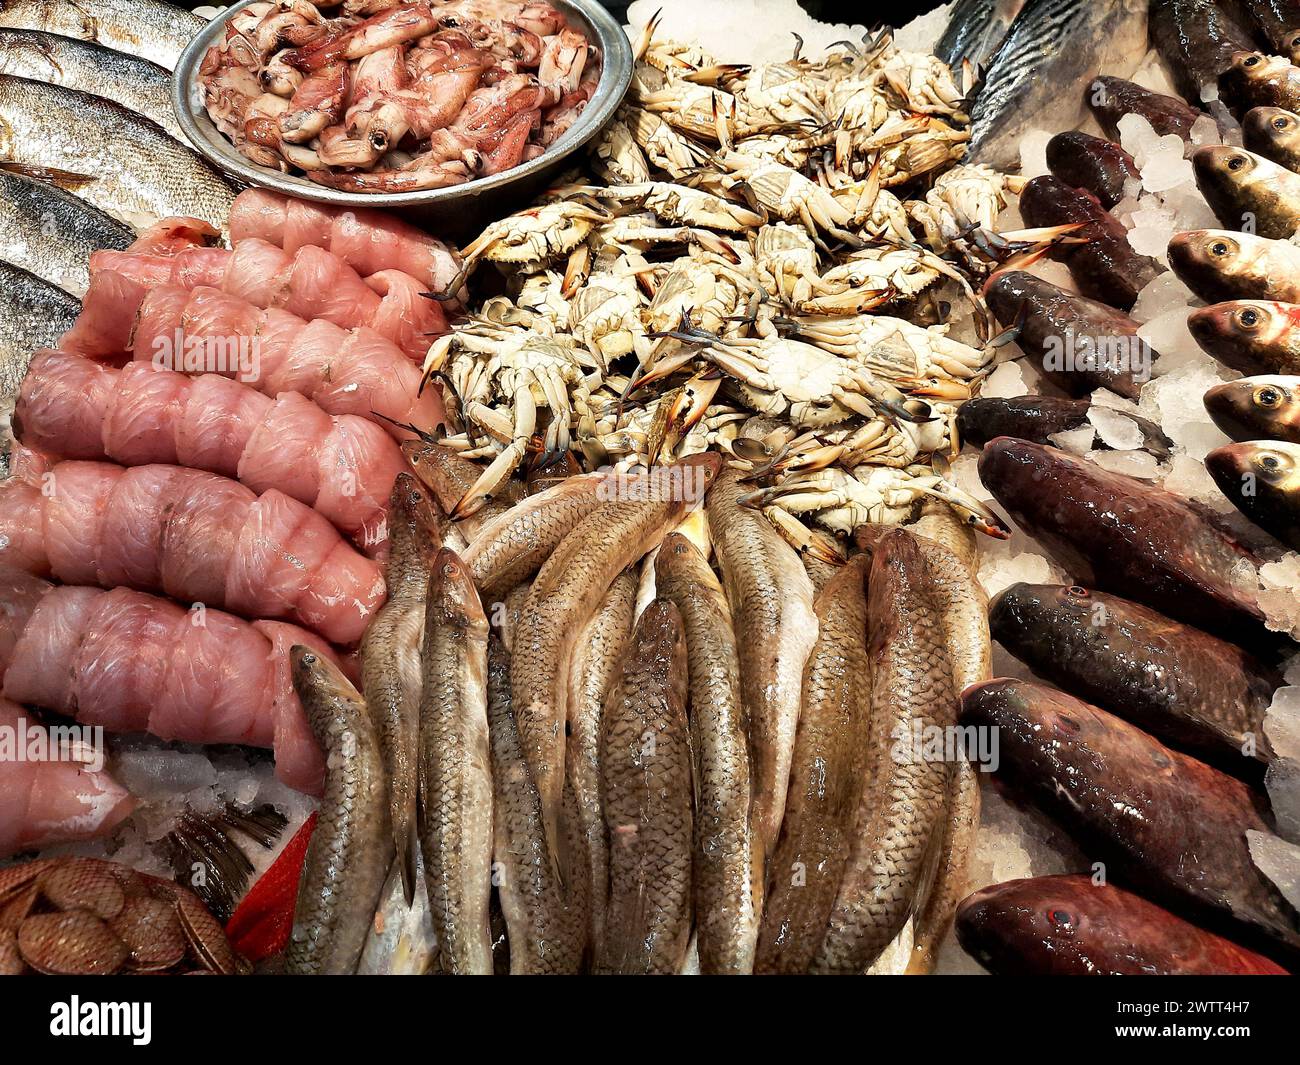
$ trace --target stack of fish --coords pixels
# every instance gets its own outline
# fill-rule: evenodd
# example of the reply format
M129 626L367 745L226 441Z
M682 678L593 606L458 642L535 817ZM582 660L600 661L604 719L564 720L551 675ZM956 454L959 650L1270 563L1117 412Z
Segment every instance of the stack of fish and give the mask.
M1059 245L1051 254L1069 270L1077 295L1022 271L1001 272L987 289L990 306L1003 323L1020 322L1019 343L1051 383L1074 397L1032 396L974 399L959 414L964 440L981 446L979 477L1014 520L1076 582L1074 587L1014 584L996 598L989 613L993 637L1058 690L1036 681L999 679L962 693L962 721L999 730L1003 776L1060 821L1099 861L1092 876L1051 877L990 886L964 901L957 927L965 948L997 972L1279 972L1271 957L1293 962L1300 938L1296 905L1254 863L1251 837L1271 838L1274 826L1256 789L1277 755L1265 733L1264 716L1282 679L1274 664L1296 647L1270 627L1253 594L1235 580L1243 560L1256 568L1264 560L1199 507L1170 492L1047 445L1089 421L1090 394L1100 388L1137 400L1153 353L1131 360L1140 327L1126 312L1165 267L1134 250L1124 225L1109 212L1144 176L1119 143L1069 130L1047 143L1048 175L1026 183L1019 210L1030 226L1078 224L1086 243ZM1194 312L1188 326L1205 350L1237 370L1285 372L1296 308L1274 301L1290 299L1300 202L1286 147L1300 120L1277 105L1300 105L1300 70L1252 49L1265 42L1291 54L1300 5L1269 2L1248 5L1256 21L1249 28L1218 3L1152 2L1151 39L1191 104L1109 75L1089 81L1076 98L1113 137L1125 115L1139 115L1159 134L1183 138L1203 196L1229 230L1178 234L1168 258L1179 278L1204 300L1232 300ZM1261 377L1224 384L1205 396L1213 420L1240 442L1211 452L1205 463L1225 494L1246 514L1294 549L1296 539L1291 421L1297 378ZM1197 145L1206 101L1225 129L1242 119L1248 148ZM1152 454L1167 458L1172 445L1159 426L1117 408ZM1075 347L1090 359L1063 365L1058 355ZM1020 19L1052 5L1029 3ZM1139 894L1107 885L1111 875Z

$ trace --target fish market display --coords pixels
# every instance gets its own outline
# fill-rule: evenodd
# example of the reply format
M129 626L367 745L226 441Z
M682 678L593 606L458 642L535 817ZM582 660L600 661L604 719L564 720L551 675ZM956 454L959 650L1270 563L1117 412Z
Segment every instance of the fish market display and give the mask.
M1298 967L1300 564L1297 451L1300 6L1275 0L957 0L896 31L819 25L791 0L638 0L628 11L635 72L613 118L544 190L477 213L478 236L455 248L411 216L236 189L174 139L167 68L195 26L150 3L0 1L0 246L0 387L0 971L531 974L1277 973ZM603 57L546 1L257 0L224 18L195 87L220 130L253 161L353 191L435 188L508 170L560 141L596 88ZM47 754L12 760L10 733Z
M346 4L337 16L327 19L312 3L300 2L287 12L272 4L254 4L230 16L224 41L211 47L202 60L200 80L208 116L241 153L260 166L304 175L322 185L351 192L404 192L440 188L505 171L540 155L567 132L595 91L601 73L601 57L582 32L570 26L561 12L541 0L495 2L393 3Z

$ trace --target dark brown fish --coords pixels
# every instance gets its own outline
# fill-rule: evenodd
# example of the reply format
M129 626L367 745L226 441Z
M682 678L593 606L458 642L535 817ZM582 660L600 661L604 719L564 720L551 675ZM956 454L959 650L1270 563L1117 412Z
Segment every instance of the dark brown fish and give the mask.
M1300 445L1300 377L1275 375L1250 377L1214 386L1204 396L1205 406L1215 424L1226 434L1237 441L1278 440Z
M1046 156L1048 165L1053 175L1070 186L1087 190L1097 197L1103 207L1109 210L1125 196L1125 182L1141 179L1140 172L1133 158L1119 144L1078 131L1067 131L1056 135L1047 143Z
M957 917L958 936L963 948L996 975L1034 976L1083 975L1286 975L1286 971L1265 957L1200 928L1130 892L1109 884L1096 885L1090 876L1074 874L1015 880L985 887L962 902Z
M870 558L860 554L843 567L815 600L819 636L805 668L802 709L796 734L790 783L780 837L768 869L768 896L764 907L756 971L760 973L802 973L808 971L824 939L852 842L868 743L871 665L866 646L867 611L866 584Z
M1300 29L1300 4L1292 0L1237 0L1248 20L1256 28L1258 41L1272 51L1282 48L1289 38Z
M1070 399L1052 396L1027 395L1016 397L978 397L964 403L958 411L957 424L961 440L979 447L999 436L1010 436L1050 445L1052 436L1089 425L1088 413L1092 406L1090 399ZM1172 442L1155 423L1126 411L1119 411L1142 430L1144 449L1162 460L1170 454Z
M1021 528L1037 539L1080 585L1131 596L1163 613L1248 646L1274 644L1277 638L1266 629L1262 612L1252 598L1232 583L1231 573L1239 560L1259 561L1221 531L1184 498L1135 479L1111 472L1051 447L1011 438L998 438L985 447L979 461L980 478Z
M332 662L308 647L294 646L290 652L293 684L314 734L328 758L318 822L307 848L286 956L286 971L298 974L351 975L356 969L385 881L393 850L379 737L360 695Z
M1232 443L1211 451L1205 458L1206 467L1224 495L1253 522L1293 549L1300 550L1300 445L1274 441Z
M1019 326L1018 345L1035 359L1049 379L1071 395L1082 396L1104 387L1132 400L1138 397L1155 355L1138 335L1139 324L1125 313L1097 300L1069 293L1027 272L1011 271L998 275L985 294L990 308L1004 326Z
M1224 364L1243 373L1278 373L1287 374L1300 372L1300 304L1281 303L1276 301L1234 300L1194 310L1188 316L1188 329L1201 348Z
M1300 71L1286 57L1265 55L1254 50L1234 53L1230 66L1219 76L1218 83L1223 100L1239 118L1251 109L1258 107L1276 107L1294 109L1300 105Z
M1283 239L1290 238L1300 226L1300 176L1271 161L1242 148L1219 145L1199 148L1192 155L1196 182L1210 207L1225 227L1242 230L1262 237Z
M1205 113L1177 97L1160 94L1130 81L1107 76L1096 78L1089 89L1088 101L1093 113L1109 137L1119 138L1119 120L1130 113L1146 118L1158 135L1176 134L1186 141L1190 141L1192 125Z
M602 742L603 799L610 844L609 896L605 927L594 969L597 973L632 975L676 975L683 967L688 947L692 908L692 770L686 714L687 664L683 624L676 606L658 598L647 607L637 624L624 665L607 701Z
M1300 173L1300 116L1281 107L1261 106L1249 111L1242 122L1244 147L1282 166L1294 173Z
M915 740L932 729L953 726L956 718L956 689L942 610L918 537L896 527L885 533L874 546L868 588L868 656L872 663L870 717L855 825L843 878L812 972L864 974L925 901L941 852L953 764L917 748Z
M1142 289L1164 270L1155 260L1137 253L1129 243L1127 229L1106 210L1096 196L1086 190L1073 187L1055 176L1040 176L1029 181L1022 191L1019 205L1026 224L1032 227L1050 227L1081 223L1081 228L1071 233L1071 238L1087 242L1058 245L1052 254L1054 258L1066 264L1082 294L1126 311L1132 307Z
M1179 93L1187 100L1196 103L1204 99L1203 90L1215 87L1219 76L1230 64L1234 52L1252 49L1254 41L1251 32L1226 6L1211 0L1152 0L1149 10L1149 30L1152 44L1170 70Z
M1157 899L1195 911L1211 920L1232 919L1293 949L1300 949L1300 917L1253 863L1246 838L1247 831L1271 832L1261 810L1262 799L1243 782L1164 746L1131 724L1054 689L1028 681L1000 679L972 687L962 695L962 723L999 730L1000 774L1056 819L1087 849Z
M993 601L989 615L994 638L1040 676L1137 725L1183 750L1210 757L1226 768L1240 770L1242 756L1267 760L1271 753L1263 728L1264 716L1282 677L1241 648L1125 599L1076 587L1012 584Z
M1199 230L1174 234L1167 249L1172 270L1200 298L1210 303L1240 299L1275 300L1300 304L1300 246L1289 240L1274 240L1253 235L1222 230Z

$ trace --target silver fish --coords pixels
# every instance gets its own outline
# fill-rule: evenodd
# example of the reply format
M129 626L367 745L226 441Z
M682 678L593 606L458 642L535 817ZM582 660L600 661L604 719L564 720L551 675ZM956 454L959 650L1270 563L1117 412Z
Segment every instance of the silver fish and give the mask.
M192 39L206 24L206 20L163 0L4 0L0 5L0 27L41 30L67 37L96 42L113 50L147 59L172 71L180 54Z
M358 975L425 975L433 969L439 956L424 876L423 861L417 846L414 856L415 860L414 897L408 905L404 887L404 865L401 859L394 859L368 933L356 971Z
M97 249L123 250L135 239L132 231L111 217L74 195L45 182L0 171L0 259L26 270L77 297L83 296L89 283L88 257Z
M949 17L949 23L935 48L935 55L955 71L965 60L979 68L984 68L998 51L1015 19L1025 5L1025 0L957 0Z
M94 94L114 101L154 122L178 141L184 140L170 98L171 73L155 63L89 42L34 30L0 29L0 73L16 76Z
M225 228L235 192L223 177L192 150L165 134L158 126L109 100L72 89L0 74L0 160L9 162L8 170L32 169L70 173L62 182L71 185L80 197L136 228L170 215L196 216L219 228Z
M0 407L15 397L34 349L55 346L59 337L71 327L80 309L80 301L61 289L25 270L0 261Z
M972 133L967 160L1005 170L1018 168L1020 142L1029 128L1070 129L1077 126L1085 105L1087 87L1100 72L1128 78L1146 53L1147 0L1115 0L1106 4L1087 0L1030 0L1020 13L991 64L971 112Z

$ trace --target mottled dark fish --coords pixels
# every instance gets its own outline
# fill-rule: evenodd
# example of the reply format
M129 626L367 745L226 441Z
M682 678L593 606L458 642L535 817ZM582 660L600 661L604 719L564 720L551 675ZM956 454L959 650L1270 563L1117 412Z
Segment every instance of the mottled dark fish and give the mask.
M1135 894L1110 884L1096 884L1090 876L1074 874L1014 880L979 889L960 904L957 919L958 938L963 948L994 974L1020 976L1093 975L1286 975L1286 971L1267 958L1190 923Z
M1265 300L1300 303L1300 246L1289 240L1279 240L1223 230L1198 230L1174 234L1167 249L1172 270L1198 297L1210 303L1242 299Z
M1196 309L1188 315L1188 329L1201 348L1225 365L1244 373L1300 373L1300 304L1255 300L1235 300Z
M1234 52L1253 48L1252 34L1226 7L1212 0L1152 0L1150 7L1150 35L1152 44L1172 73L1175 86L1183 97L1194 104L1203 102L1207 88L1217 93L1217 78L1230 64Z
M1211 387L1204 395L1204 404L1212 419L1223 432L1236 441L1276 440L1300 445L1300 376L1264 375L1245 378Z
M1053 250L1052 257L1066 264L1082 294L1124 310L1131 308L1142 289L1165 269L1158 262L1135 251L1129 241L1127 231L1121 222L1107 211L1093 193L1072 186L1054 176L1041 176L1028 182L1022 191L1019 205L1026 224L1032 227L1050 227L1073 224L1082 224L1070 237L1085 243L1061 243Z
M0 29L0 73L58 85L110 99L154 122L178 141L185 142L171 102L171 72L155 63L90 42L36 30Z
M1021 528L1036 538L1079 584L1134 598L1166 614L1247 646L1274 643L1277 635L1267 632L1262 611L1249 595L1233 583L1231 574L1238 561L1259 562L1182 497L1047 446L1010 438L998 438L985 446L979 461L980 478Z
M1293 950L1300 949L1300 918L1252 861L1246 832L1271 832L1262 810L1266 803L1246 783L1166 747L1134 726L1055 689L1028 681L1002 679L971 687L961 696L963 724L998 729L1001 777L1056 819L1089 853L1153 897L1218 922L1235 921L1242 931L1260 932Z
M1145 50L1147 15L1145 0L1114 0L1108 4L1084 0L1030 0L1020 12L991 63L971 112L972 132L967 159L1005 170L1018 167L1022 137L1031 128L1066 129L1076 127L1084 109L1084 90L1103 69L1123 77L1133 73Z
M1088 91L1088 103L1094 115L1109 137L1119 138L1119 121L1127 114L1136 114L1147 119L1157 134L1163 136L1172 133L1190 141L1192 127L1205 113L1178 97L1161 94L1124 79L1102 76L1094 80Z
M1025 6L1024 0L957 0L949 16L948 24L933 53L956 72L966 61L980 69L984 69L999 49L1016 17Z
M994 637L1040 676L1125 719L1181 749L1214 759L1216 763L1240 773L1242 756L1266 760L1270 753L1262 722L1282 677L1243 649L1126 599L1077 587L1016 584L1003 591L990 606L990 623Z
M1133 158L1119 144L1078 131L1068 131L1056 135L1048 143L1046 149L1047 163L1053 175L1069 185L1087 190L1097 197L1103 207L1109 210L1125 196L1125 182L1140 180L1140 172Z
M1196 183L1209 205L1224 226L1231 229L1240 229L1267 238L1290 238L1300 226L1300 176L1271 161L1244 149L1228 146L1204 146L1192 155Z
M182 52L196 34L207 24L206 20L163 0L5 0L0 5L0 27L32 29L94 42L117 51L144 58L171 70Z
M1093 405L1090 399L1075 399L1037 395L1025 395L1017 397L978 397L963 404L958 412L957 422L960 440L978 447L999 436L1009 436L1049 445L1054 435L1090 425L1088 414ZM1143 434L1143 449L1162 459L1171 454L1172 442L1154 422L1118 408L1111 408L1134 423ZM1101 441L1100 449L1110 449Z
M1293 549L1300 550L1300 445L1276 441L1235 442L1211 451L1205 458L1205 466L1225 496L1256 524Z
M1106 388L1129 399L1138 399L1155 355L1138 335L1139 324L1125 313L1098 300L1070 293L1034 275L1019 270L999 274L986 292L987 304L1004 326L1020 328L1016 343L1032 357L1052 382L1074 396L1089 395L1098 388Z

